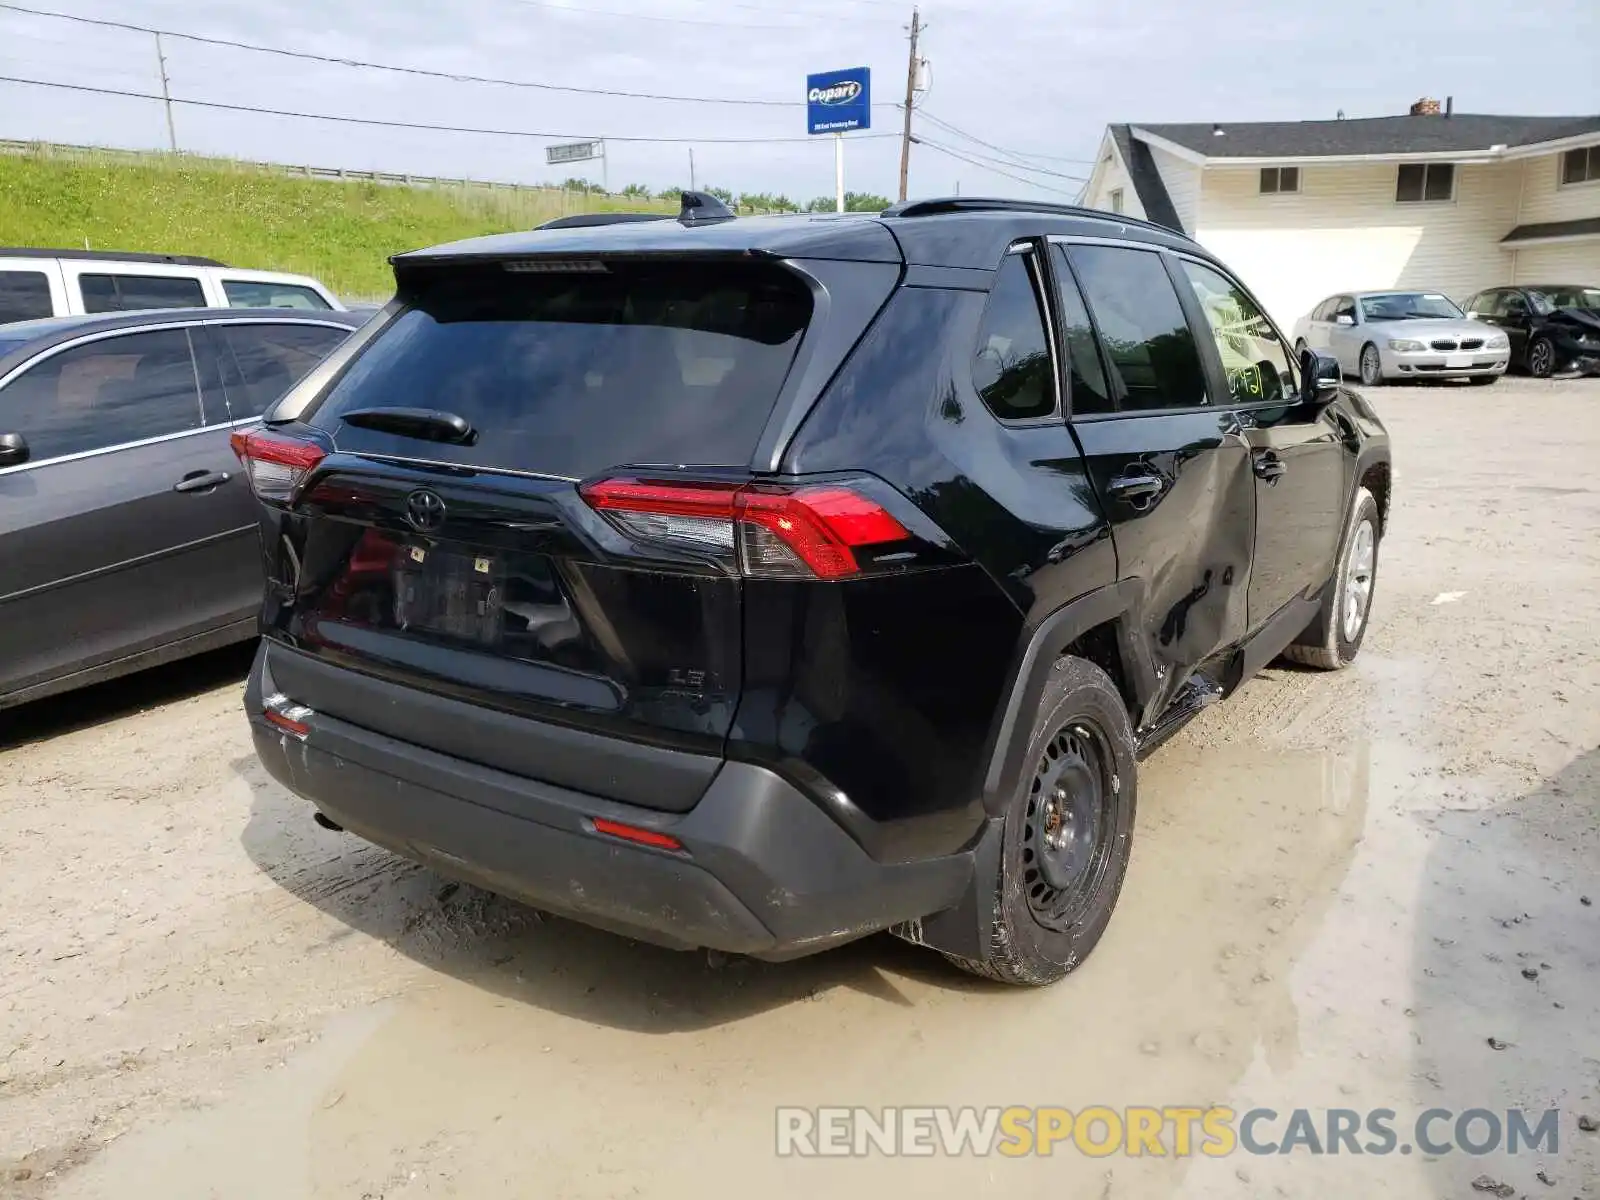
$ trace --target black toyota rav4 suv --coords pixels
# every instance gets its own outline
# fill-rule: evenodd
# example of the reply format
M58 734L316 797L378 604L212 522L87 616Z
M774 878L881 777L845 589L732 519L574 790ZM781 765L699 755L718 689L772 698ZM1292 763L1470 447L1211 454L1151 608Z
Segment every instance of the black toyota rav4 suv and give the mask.
M1328 360L1292 361L1283 338L1228 269L1184 236L1106 212L965 198L904 204L883 213L739 219L691 192L678 219L585 224L477 239L395 257L397 299L235 444L262 502L269 585L246 702L259 755L275 778L316 805L318 819L480 886L641 940L784 960L887 929L998 980L1048 984L1080 963L1106 928L1130 858L1138 758L1280 654L1325 669L1350 662L1365 630L1390 495L1390 444L1378 417Z

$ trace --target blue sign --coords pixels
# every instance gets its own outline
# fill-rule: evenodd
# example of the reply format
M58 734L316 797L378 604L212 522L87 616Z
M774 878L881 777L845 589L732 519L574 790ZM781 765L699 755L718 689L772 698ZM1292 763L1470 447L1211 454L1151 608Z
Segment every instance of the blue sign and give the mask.
M870 69L864 67L809 75L806 82L807 94L808 132L812 134L837 133L859 129L869 129L871 125Z

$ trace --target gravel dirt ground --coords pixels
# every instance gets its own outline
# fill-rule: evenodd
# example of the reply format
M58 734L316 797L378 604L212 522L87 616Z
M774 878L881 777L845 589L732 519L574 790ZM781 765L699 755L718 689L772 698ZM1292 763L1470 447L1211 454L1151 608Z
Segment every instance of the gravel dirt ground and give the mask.
M883 936L792 965L724 964L634 945L448 882L354 839L325 831L256 765L239 707L246 653L221 654L0 717L0 1193L22 1197L270 1198L855 1196L909 1188L919 1197L1600 1196L1600 1134L1580 1131L1579 1115L1600 1116L1600 906L1600 823L1600 381L1504 381L1492 388L1412 387L1372 391L1397 443L1394 501L1370 632L1356 667L1337 676L1274 666L1144 764L1134 859L1117 918L1093 959L1060 986L1030 993L965 979L933 956ZM1050 1157L796 1160L774 1156L776 1105L1212 1105L1397 1110L1404 1122L1425 1108L1562 1109L1557 1153L1090 1158L1068 1147Z

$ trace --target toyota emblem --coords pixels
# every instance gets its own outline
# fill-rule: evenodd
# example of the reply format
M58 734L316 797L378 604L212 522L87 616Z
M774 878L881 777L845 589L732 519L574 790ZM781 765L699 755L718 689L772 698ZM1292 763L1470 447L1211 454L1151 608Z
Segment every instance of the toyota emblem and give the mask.
M443 526L446 510L445 504L438 494L429 489L419 489L411 493L406 499L406 517L410 525L418 531L426 533L436 532Z

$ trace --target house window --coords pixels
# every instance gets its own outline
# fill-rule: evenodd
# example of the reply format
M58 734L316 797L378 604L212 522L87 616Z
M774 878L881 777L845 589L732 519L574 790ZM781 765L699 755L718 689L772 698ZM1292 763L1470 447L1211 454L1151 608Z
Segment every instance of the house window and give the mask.
M1396 198L1397 203L1452 201L1454 193L1454 163L1429 163L1425 164L1403 164L1398 168Z
M1562 168L1561 181L1563 185L1569 185L1600 181L1600 144L1565 152L1562 156Z
M1267 167L1260 170L1259 194L1299 193L1300 189L1300 172L1298 167Z
M1124 191L1120 188L1110 190L1109 195L1110 210L1114 213L1124 213Z

